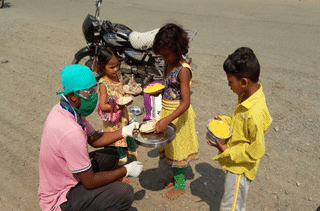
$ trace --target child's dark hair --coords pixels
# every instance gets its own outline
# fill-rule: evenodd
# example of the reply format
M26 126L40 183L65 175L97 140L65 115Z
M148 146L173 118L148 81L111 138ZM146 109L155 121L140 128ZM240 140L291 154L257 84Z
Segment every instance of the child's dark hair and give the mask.
M247 78L251 80L253 82L258 82L259 80L260 70L260 66L257 58L251 48L246 47L242 47L237 49L234 53L228 56L223 65L224 71L233 75L237 78L239 79L243 78Z
M115 56L117 57L116 53L111 49L110 48L102 47L98 53L97 58L97 68L96 72L100 75L103 75L104 73L104 69L105 67L111 59Z
M177 25L172 23L169 23L164 26L160 28L160 29L156 35L154 40L153 49L156 54L159 54L160 50L166 48L170 49L179 59L181 59L183 54L184 55L188 53L189 44L188 35L188 34L183 28Z

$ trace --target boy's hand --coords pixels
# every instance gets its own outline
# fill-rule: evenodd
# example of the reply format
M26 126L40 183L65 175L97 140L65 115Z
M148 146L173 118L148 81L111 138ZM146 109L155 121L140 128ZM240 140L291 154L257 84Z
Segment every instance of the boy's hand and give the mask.
M213 118L216 120L221 120L221 118L217 115Z
M221 143L220 140L215 141L217 142L217 145L213 145L218 149L219 149L219 151L223 152L229 147L226 145Z
M221 143L220 140L217 140L217 145L213 144L208 140L206 140L207 144L211 146L216 147L219 151L223 152L229 147L226 145Z
M206 141L208 145L216 147L217 146L213 144L207 139Z

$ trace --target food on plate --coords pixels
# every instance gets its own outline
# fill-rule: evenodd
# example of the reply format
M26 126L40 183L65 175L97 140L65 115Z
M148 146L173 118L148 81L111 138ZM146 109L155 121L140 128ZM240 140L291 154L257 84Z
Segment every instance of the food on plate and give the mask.
M154 131L155 130L156 122L157 124L157 119L153 119L149 121L146 121L148 122L142 124L140 128L140 132L145 133L150 133Z
M126 97L122 97L117 100L117 104L120 105L124 105L128 104L133 100L132 96L128 96Z
M128 94L137 95L141 93L142 91L141 85L135 82L133 74L130 79L129 77L129 81L128 84L123 86L123 88L124 92Z
M153 93L160 91L166 87L164 85L159 83L155 83L155 84L150 85L145 88L144 91L146 93L150 93L148 94Z
M216 136L224 139L229 137L230 133L230 129L227 123L222 121L216 120L213 120L209 121L209 128L212 133Z

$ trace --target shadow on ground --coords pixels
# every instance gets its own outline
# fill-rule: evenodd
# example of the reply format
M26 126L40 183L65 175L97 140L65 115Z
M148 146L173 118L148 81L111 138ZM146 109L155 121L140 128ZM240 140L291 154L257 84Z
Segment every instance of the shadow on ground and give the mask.
M195 176L191 167L189 165L186 169L186 180L191 180L190 185L191 194L200 198L199 202L204 202L208 204L210 208L210 211L219 211L220 206L220 202L224 192L224 184L225 174L223 170L215 168L207 163L200 163L196 165L194 170L198 172L201 176L194 180ZM165 183L169 182L173 177L171 168L167 163L166 165L165 159L160 159L158 168L149 169L141 173L139 179L140 185L146 190L157 191L165 189ZM135 194L136 200L141 200L145 194L145 190L142 190ZM155 149L148 152L148 157L155 157L159 156L158 150ZM203 210L208 210L207 206L203 206ZM200 206L198 210L202 210Z
M208 204L210 208L210 211L219 211L220 206L220 202L224 192L224 184L225 174L223 170L221 169L214 168L214 167L207 163L200 163L195 166L195 169L201 176L190 183L190 187L192 195L198 196L200 199Z
M160 159L158 168L153 168L142 172L139 177L139 181L141 186L145 189L153 191L157 191L162 190L165 188L165 184L173 180L172 168L165 162L165 159ZM189 165L186 169L186 180L190 180L194 179L194 174L191 167ZM155 153L153 154L159 153L157 152L158 151L152 150L147 154L151 157L155 156L156 155L151 155L151 154Z

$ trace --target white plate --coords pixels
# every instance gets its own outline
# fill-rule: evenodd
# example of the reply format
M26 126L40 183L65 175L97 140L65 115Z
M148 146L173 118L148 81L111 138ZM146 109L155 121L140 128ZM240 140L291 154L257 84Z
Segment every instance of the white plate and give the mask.
M130 90L130 87L128 85L124 85L123 88L124 92L128 94L134 95L138 95L142 92L142 88L140 86L138 87L137 88L135 91Z
M117 100L117 104L120 105L126 105L130 103L131 101L132 103L133 97L131 96L127 96L129 97L122 97L118 99Z
M148 121L144 123L142 123L139 129L141 133L150 133L155 131L155 129L156 121L154 121L150 120L152 121Z

